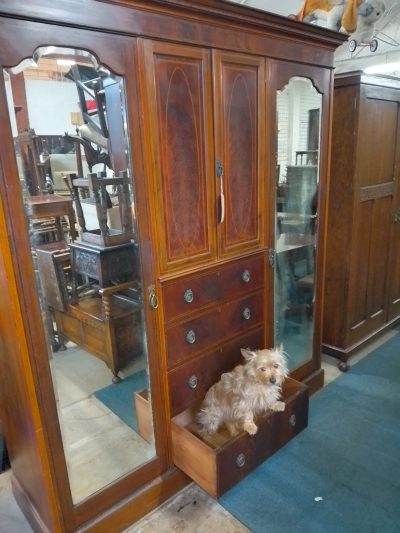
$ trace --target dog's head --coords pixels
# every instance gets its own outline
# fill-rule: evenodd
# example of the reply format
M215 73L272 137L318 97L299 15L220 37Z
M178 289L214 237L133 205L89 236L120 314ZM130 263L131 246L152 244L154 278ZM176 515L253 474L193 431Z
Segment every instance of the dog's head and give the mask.
M274 349L267 349L259 350L241 349L241 353L246 360L246 372L256 381L272 386L281 386L288 373L287 362L286 357L281 347Z

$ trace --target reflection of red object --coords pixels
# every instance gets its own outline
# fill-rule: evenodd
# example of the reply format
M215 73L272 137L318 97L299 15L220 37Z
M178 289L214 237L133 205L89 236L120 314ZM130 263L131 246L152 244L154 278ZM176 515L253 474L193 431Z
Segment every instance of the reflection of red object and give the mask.
M87 108L88 111L93 110L95 110L97 108L95 100L86 100L86 104Z

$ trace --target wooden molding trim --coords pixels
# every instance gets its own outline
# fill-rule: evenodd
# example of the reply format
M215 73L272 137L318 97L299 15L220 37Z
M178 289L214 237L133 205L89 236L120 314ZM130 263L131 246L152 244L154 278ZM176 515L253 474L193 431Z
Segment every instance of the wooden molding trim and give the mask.
M37 512L35 507L32 503L28 495L24 489L15 476L11 473L11 482L13 494L19 506L27 520L35 532L36 531L42 533L56 533L62 529L52 531L48 529L45 523Z
M151 483L128 498L121 503L118 508L113 508L94 520L82 526L79 531L83 533L108 533L111 531L122 531L156 508L179 491L193 481L180 470L175 467L156 479Z
M310 396L316 392L322 388L324 384L324 369L321 368L316 371L308 376L308 377L301 381L309 387Z
M229 50L248 51L261 55L300 62L304 64L315 64L333 67L333 58L332 51L348 37L345 35L266 12L247 8L219 0L208 0L204 2L189 0L184 2L180 0L123 0L111 2L99 2L91 0L60 0L56 3L51 0L38 0L28 3L21 3L14 0L3 0L0 9L0 14L14 19L21 18L38 22L44 21L64 26L88 27L92 30L105 31L128 36L142 36L204 46L213 46ZM293 47L294 41L299 41L302 46Z
M371 342L389 330L395 325L400 322L400 318L396 318L386 324L382 327L378 329L369 336L364 338L360 341L346 347L340 347L331 345L324 343L322 345L322 352L341 360L347 361L348 357L352 355L356 351L364 347Z

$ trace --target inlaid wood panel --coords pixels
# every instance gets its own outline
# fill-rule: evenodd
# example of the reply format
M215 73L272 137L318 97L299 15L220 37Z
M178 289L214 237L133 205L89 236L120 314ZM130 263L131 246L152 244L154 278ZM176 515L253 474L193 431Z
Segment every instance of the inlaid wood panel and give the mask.
M214 76L215 141L216 151L216 159L221 162L223 170L222 195L220 179L216 175L217 185L217 194L224 197L224 213L220 208L219 241L220 255L236 254L238 250L250 250L261 246L263 242L264 228L264 163L263 156L265 148L265 59L242 55L214 52L213 56Z
M211 101L210 62L209 51L161 43L146 42L144 46L145 52L145 67L151 84L149 88L151 99L157 105L149 104L153 129L156 196L154 210L159 229L159 244L162 271L188 264L207 261L214 257L215 239L213 225L215 214L213 198L213 181L210 170L213 162L210 110Z

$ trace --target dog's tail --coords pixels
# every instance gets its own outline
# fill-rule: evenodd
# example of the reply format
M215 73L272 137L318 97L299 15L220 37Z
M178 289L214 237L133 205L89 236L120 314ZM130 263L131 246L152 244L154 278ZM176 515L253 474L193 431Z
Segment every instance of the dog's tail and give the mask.
M206 408L202 408L197 414L196 417L196 421L200 426L200 431L199 429L200 434L207 435L211 435L217 432L220 425L220 417L218 413L210 407Z

